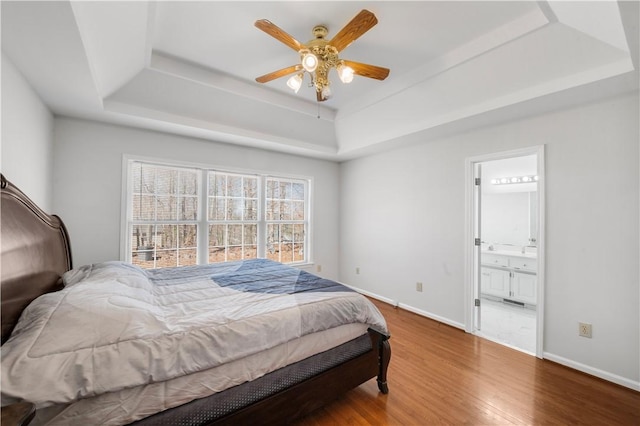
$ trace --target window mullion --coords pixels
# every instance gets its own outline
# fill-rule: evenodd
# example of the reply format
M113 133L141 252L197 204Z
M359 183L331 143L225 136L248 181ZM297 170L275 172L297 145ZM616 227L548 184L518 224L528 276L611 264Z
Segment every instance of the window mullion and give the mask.
M199 219L197 222L197 242L198 246L197 255L197 264L208 264L209 239L208 207L209 198L208 179L208 171L200 170L200 184L198 190L198 194L199 206L198 210L199 214Z
M266 214L266 180L264 176L258 176L258 213L257 236L257 258L266 258L267 233Z

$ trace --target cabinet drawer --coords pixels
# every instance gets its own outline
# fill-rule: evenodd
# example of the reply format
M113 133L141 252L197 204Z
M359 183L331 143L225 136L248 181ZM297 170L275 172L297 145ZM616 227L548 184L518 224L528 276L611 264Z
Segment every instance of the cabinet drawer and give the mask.
M484 252L481 256L481 263L484 265L498 266L507 267L509 266L509 260L507 257L498 255L490 254L484 254Z
M518 269L527 271L536 272L537 268L537 259L521 258L511 258L510 261L510 266L515 269Z

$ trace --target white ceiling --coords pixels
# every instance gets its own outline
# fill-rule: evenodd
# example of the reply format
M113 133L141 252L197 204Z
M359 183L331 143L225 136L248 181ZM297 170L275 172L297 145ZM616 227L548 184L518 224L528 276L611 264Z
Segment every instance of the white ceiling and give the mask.
M453 1L255 2L233 1L18 2L2 1L2 51L19 69L54 113L329 159L344 160L399 145L632 90L638 89L638 2ZM297 63L298 53L253 26L257 19L266 18L303 43L310 39L312 26L321 24L329 26L329 39L364 8L376 14L379 23L339 54L341 58L391 68L391 73L384 82L357 76L351 84L345 86L332 74L333 98L318 105L313 89L303 86L297 95L287 89L285 77L260 85L254 78Z

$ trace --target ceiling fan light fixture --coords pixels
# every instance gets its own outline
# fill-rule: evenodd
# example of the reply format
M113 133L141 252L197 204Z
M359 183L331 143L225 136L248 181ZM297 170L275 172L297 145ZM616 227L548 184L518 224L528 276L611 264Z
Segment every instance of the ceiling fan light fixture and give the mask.
M332 94L332 92L329 85L325 85L322 89L321 92L321 96L323 100L325 100L331 98Z
M302 84L302 74L296 74L288 79L287 84L288 87L292 89L297 94Z
M350 67L343 64L341 64L337 66L337 69L338 75L343 84L344 83L347 84L352 82L354 77L354 70Z
M318 58L312 53L308 51L301 54L302 56L302 65L305 70L310 73L314 72L316 69L318 65Z
M362 76L378 80L383 80L388 76L390 69L373 65L339 59L339 53L378 23L377 19L373 13L364 8L336 34L330 40L326 38L328 31L327 26L319 25L313 28L314 38L306 43L301 43L293 37L267 19L260 19L255 22L255 26L297 52L299 56L299 63L258 77L255 80L260 83L266 83L280 77L296 74L287 81L287 85L297 93L305 73L309 73L311 80L309 87L314 87L317 101L321 102L331 97L329 74L332 68L335 68L341 81L346 84L351 82L356 74Z

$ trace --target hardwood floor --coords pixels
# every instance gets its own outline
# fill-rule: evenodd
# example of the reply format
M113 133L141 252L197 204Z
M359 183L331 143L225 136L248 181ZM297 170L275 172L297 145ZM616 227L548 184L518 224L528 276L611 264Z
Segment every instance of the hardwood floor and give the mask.
M389 395L379 393L374 379L342 396L334 402L300 420L298 425L405 425L456 424L486 425L495 424L576 424L599 425L640 425L640 393L551 362L539 359L401 309L373 300L387 320L391 334L392 357L388 373Z

